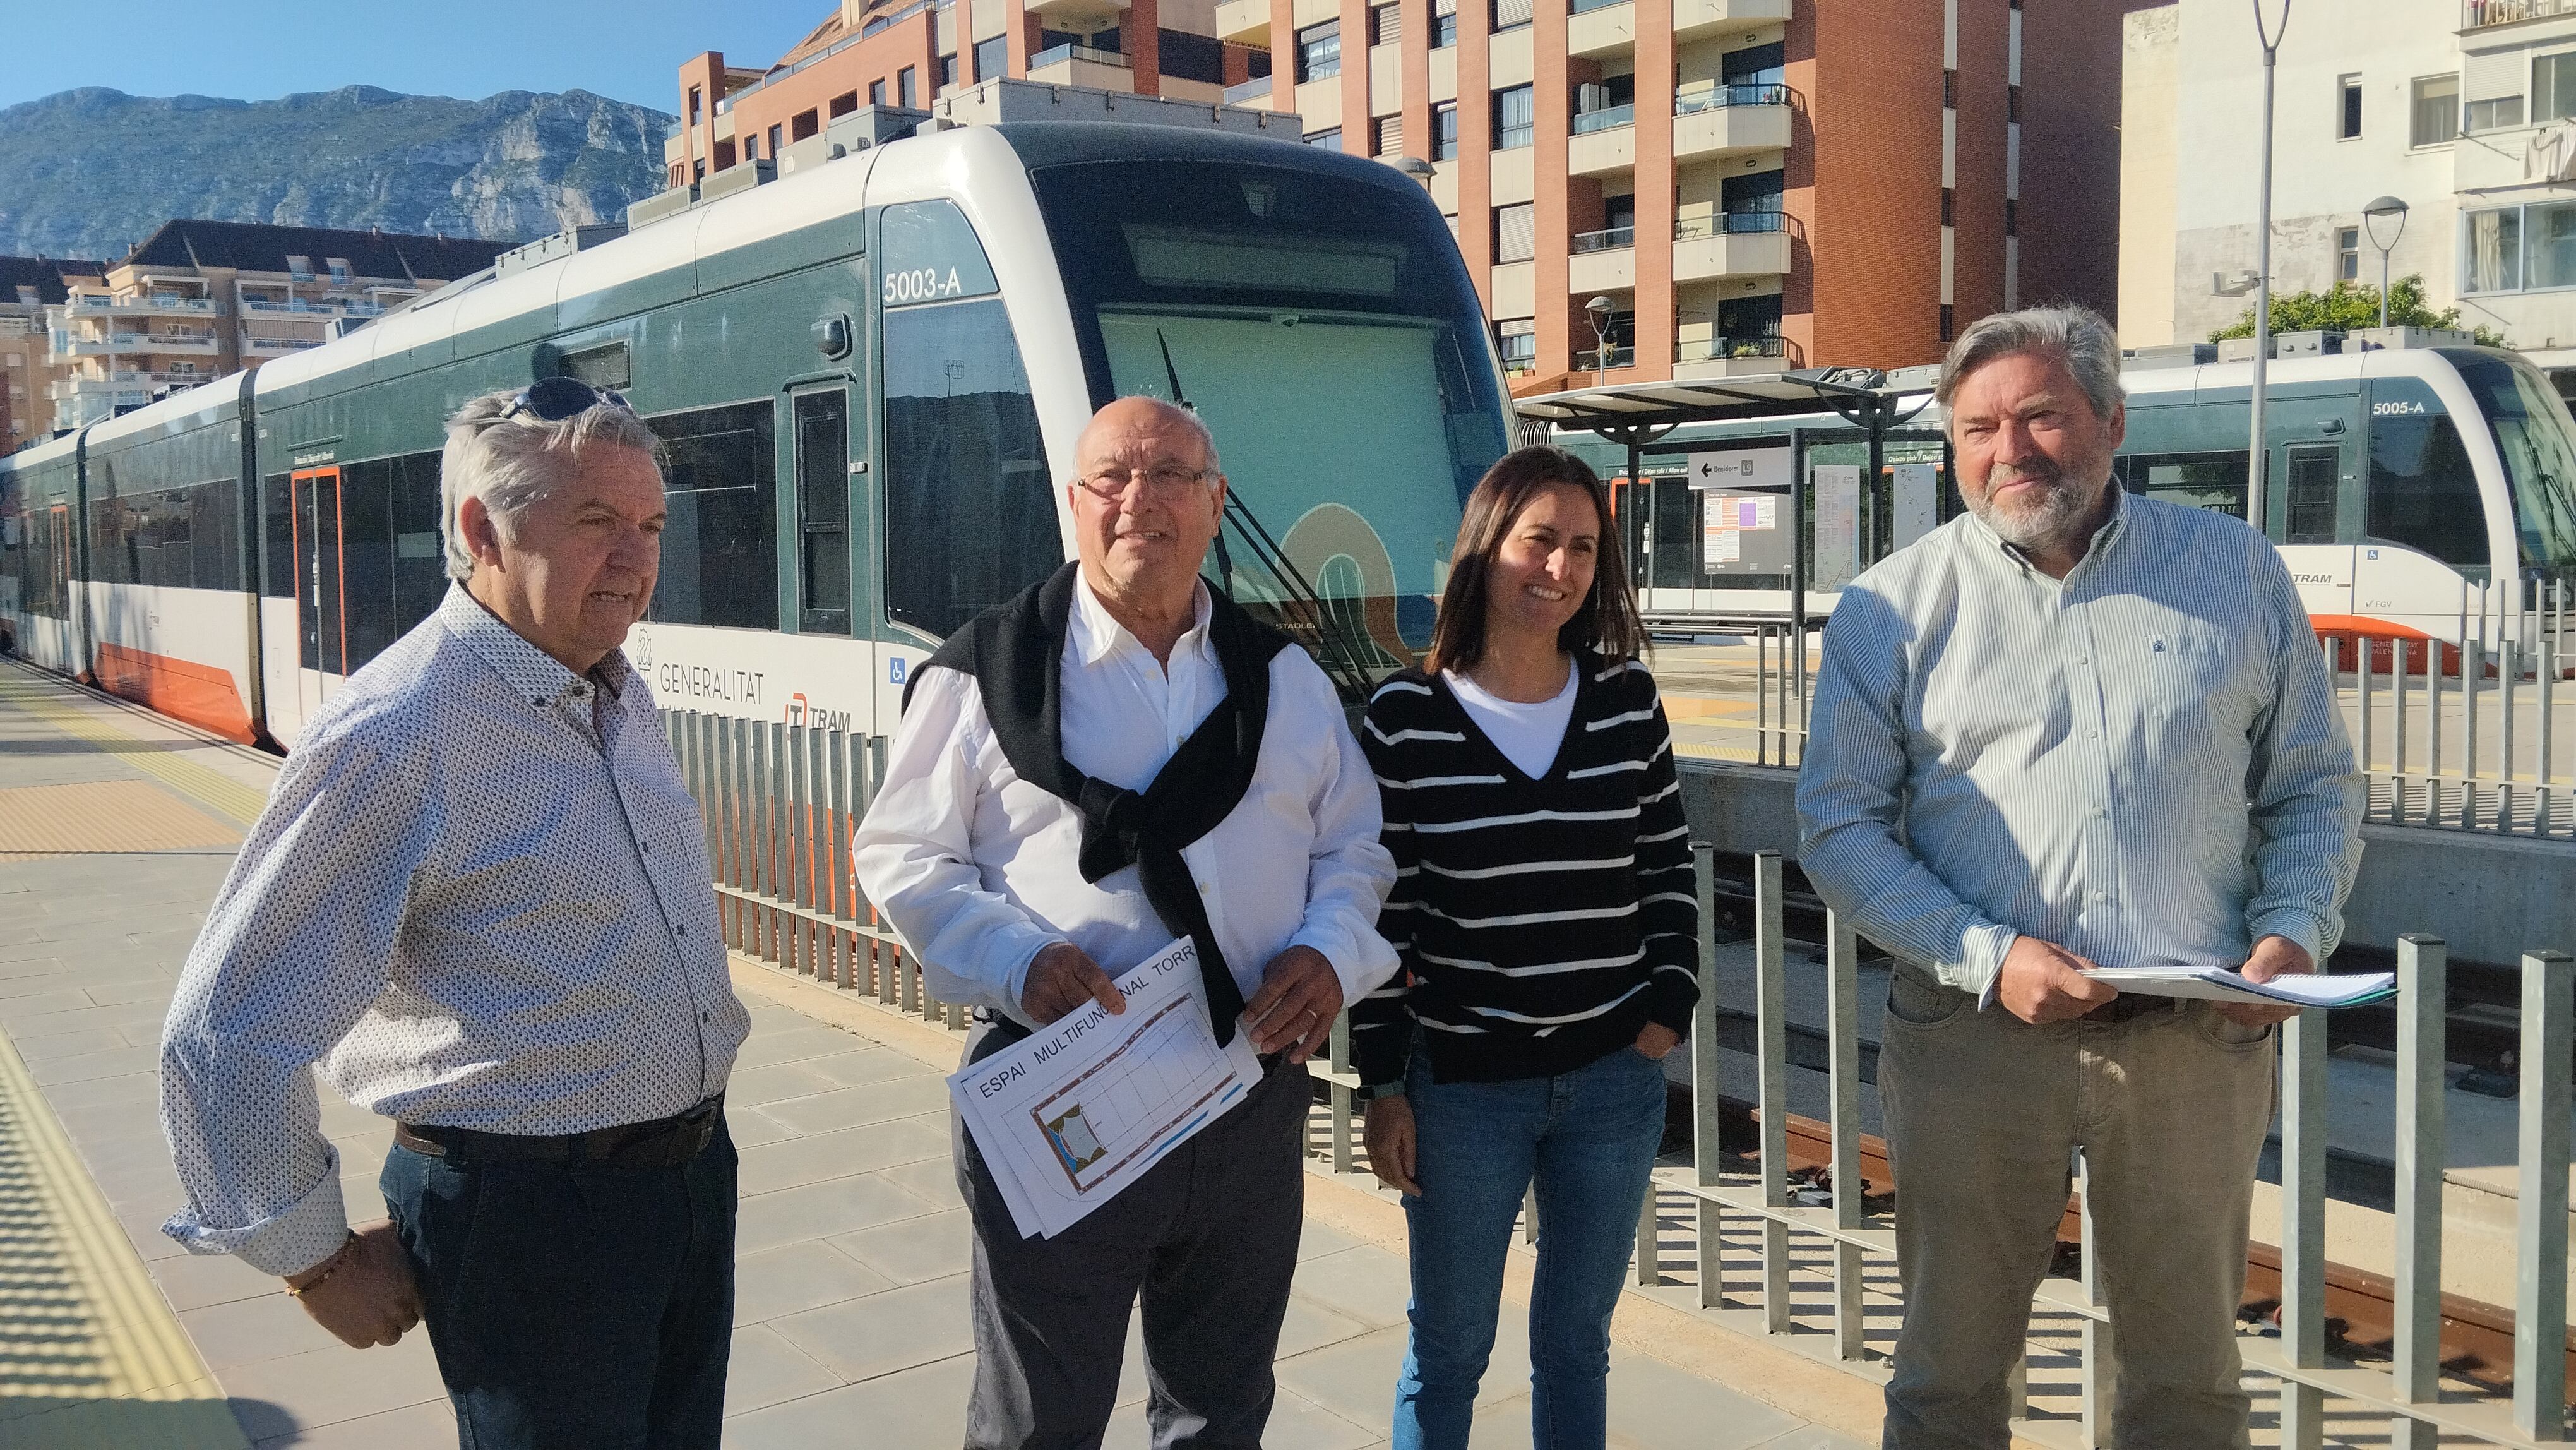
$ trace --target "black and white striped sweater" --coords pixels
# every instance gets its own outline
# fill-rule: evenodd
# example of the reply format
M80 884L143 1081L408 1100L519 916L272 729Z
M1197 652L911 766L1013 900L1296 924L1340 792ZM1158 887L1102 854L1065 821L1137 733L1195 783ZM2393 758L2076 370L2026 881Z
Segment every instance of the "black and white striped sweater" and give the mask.
M1435 1080L1505 1080L1567 1073L1631 1042L1650 1019L1686 1035L1696 999L1697 912L1690 850L1667 723L1652 676L1641 663L1608 666L1586 651L1567 734L1545 777L1530 779L1489 741L1444 681L1411 668L1385 680L1367 706L1361 741L1382 789L1385 836L1399 874L1378 926L1402 957L1403 971L1352 1009L1354 1066L1371 1085L1402 1078L1419 1028Z

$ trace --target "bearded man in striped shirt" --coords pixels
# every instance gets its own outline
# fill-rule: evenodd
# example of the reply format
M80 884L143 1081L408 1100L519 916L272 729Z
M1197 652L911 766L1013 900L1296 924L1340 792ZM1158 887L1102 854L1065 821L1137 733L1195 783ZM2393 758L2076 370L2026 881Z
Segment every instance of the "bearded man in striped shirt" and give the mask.
M1803 866L1822 897L1895 957L1877 1073L1898 1194L1897 1241L1907 1306L1887 1398L1884 1444L1897 1450L1998 1450L2007 1444L2008 1387L2081 1150L2115 1347L2112 1443L2120 1448L2245 1446L2247 1409L2232 1325L2243 1282L2251 1184L2273 1105L2270 1026L2288 1011L2117 993L2087 969L2184 963L2238 967L2255 980L2314 969L2335 948L2360 849L2361 784L2324 660L2291 577L2264 535L2227 515L2125 494L2111 475L2125 420L2115 335L2096 313L2065 306L1989 316L1953 345L1939 382L1969 512L1879 564L1842 591L1828 630L1798 794Z

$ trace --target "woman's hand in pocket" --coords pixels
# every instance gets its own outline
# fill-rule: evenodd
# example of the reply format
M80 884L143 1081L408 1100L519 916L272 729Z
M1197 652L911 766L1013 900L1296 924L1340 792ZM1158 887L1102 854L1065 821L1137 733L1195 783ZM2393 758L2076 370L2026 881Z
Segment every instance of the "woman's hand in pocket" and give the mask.
M1421 1190L1413 1178L1417 1161L1416 1123L1406 1096L1398 1095L1374 1099L1365 1105L1364 1141L1372 1171L1382 1182L1406 1195L1421 1196Z

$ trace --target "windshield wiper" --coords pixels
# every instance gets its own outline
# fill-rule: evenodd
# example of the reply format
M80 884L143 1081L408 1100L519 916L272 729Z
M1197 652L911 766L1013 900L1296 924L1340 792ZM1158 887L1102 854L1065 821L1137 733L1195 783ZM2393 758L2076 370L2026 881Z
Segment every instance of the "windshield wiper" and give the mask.
M1364 662L1378 653L1363 636L1357 636L1298 569L1243 496L1242 491L1228 483L1225 517L1258 566L1269 574L1282 598L1272 603L1281 626L1313 654L1347 705L1364 705L1378 678ZM1167 339L1157 328L1157 337L1174 403L1196 414L1179 378ZM1234 597L1234 568L1223 527L1214 539L1222 586L1230 599Z

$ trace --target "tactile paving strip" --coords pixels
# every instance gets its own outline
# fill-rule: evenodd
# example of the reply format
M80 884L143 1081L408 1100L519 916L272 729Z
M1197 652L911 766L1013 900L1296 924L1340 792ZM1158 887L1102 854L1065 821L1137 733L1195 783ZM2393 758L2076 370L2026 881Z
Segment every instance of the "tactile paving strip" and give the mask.
M86 783L0 788L0 861L70 854L112 854L238 845L243 831L194 807L151 780L116 780Z

